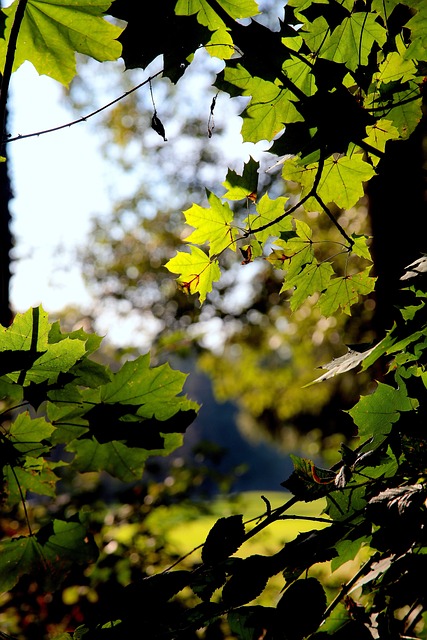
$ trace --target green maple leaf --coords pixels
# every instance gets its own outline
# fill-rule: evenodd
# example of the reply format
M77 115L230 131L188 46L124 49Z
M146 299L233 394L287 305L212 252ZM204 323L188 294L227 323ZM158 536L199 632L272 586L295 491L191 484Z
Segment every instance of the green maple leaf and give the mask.
M290 79L293 84L303 91L306 95L310 96L314 94L316 90L315 78L312 70L312 66L310 61L305 62L306 58L301 59L301 57L297 58L295 56L291 56L288 60L285 61L282 67L283 73Z
M30 351L43 353L48 344L48 338L50 327L47 314L42 307L27 310L24 314L18 313L15 317L11 326L7 327L0 326L0 351L11 350Z
M383 19L386 24L388 19L395 7L401 4L401 0L372 0L372 8L371 6L372 11L378 13Z
M228 203L223 203L216 195L211 192L207 191L207 195L210 208L204 208L194 203L188 210L184 211L187 224L196 228L186 239L186 241L195 244L203 244L208 241L210 245L210 256L217 255L227 248L231 248L235 250L234 242L238 234L237 229L233 228L231 224L235 216Z
M229 168L226 179L222 184L227 190L225 194L221 197L234 201L242 200L250 197L256 194L258 186L258 175L259 163L251 157L244 165L243 171L241 175Z
M401 36L396 37L396 43L397 51L393 51L388 54L383 62L379 66L379 71L372 80L381 83L386 83L398 81L403 82L413 79L417 72L416 67L412 59L406 59L406 48Z
M103 443L98 443L96 439L82 439L71 442L67 447L67 451L75 453L75 458L72 463L72 467L82 473L93 471L105 470L113 476L125 482L131 482L140 479L148 457L167 455L183 444L183 434L171 433L164 435L164 444L162 448L151 450L135 447L129 447L118 441Z
M370 267L364 271L351 276L338 277L332 280L327 289L320 297L319 302L321 313L327 317L332 315L339 309L350 316L350 307L359 300L359 296L368 294L372 292L374 288L376 279L369 275Z
M329 0L288 0L288 5L295 8L295 13L297 16L310 7L313 3L320 4L328 4ZM301 20L304 21L306 20L305 16L301 15Z
M68 86L76 73L75 52L89 56L99 61L116 60L121 55L121 44L116 40L123 30L104 19L104 15L111 5L111 0L28 0L24 17L21 24L15 55L14 70L27 60L32 63L40 75L45 74ZM0 68L3 68L6 55L8 41L18 2L16 1L4 11L7 16L5 39L0 44Z
M305 24L301 27L301 34L304 41L313 54L317 55L322 46L326 41L330 32L330 28L326 20L323 16L320 16L311 23L307 23L304 19Z
M352 234L352 239L354 243L352 247L352 252L360 257L371 261L372 260L370 252L367 243L367 237L364 235L359 236L355 234Z
M393 103L397 105L386 111L387 118L391 120L393 124L398 130L402 139L407 139L415 129L422 117L422 97L413 98L419 95L419 85L415 82L410 82L408 89L398 92L393 95Z
M289 158L284 162L282 172L282 177L287 180L299 183L302 188L301 197L304 197L312 189L318 168L318 163L314 163L306 165L301 164L299 159L295 157L296 158Z
M375 42L381 46L385 43L387 36L387 31L376 20L376 14L361 12L356 12L345 18L341 24L335 28L331 35L325 39L319 53L320 56L338 63L344 63L348 69L355 71L357 67L367 65L369 55Z
M388 140L393 140L400 137L399 131L394 125L391 120L385 119L380 119L374 125L366 127L367 137L363 140L373 147L383 152L385 150L385 146ZM371 154L370 155L371 162L376 165L379 162L380 158Z
M54 430L54 427L43 418L31 418L28 412L24 412L18 416L11 425L8 434L8 438L15 450L22 454L30 453L33 458L37 457L48 450L48 446L42 443L43 440L49 438Z
M88 539L88 534L84 526L78 521L63 521L54 519L51 523L40 529L35 536L19 537L7 539L0 543L0 592L9 591L18 581L21 575L33 577L51 592L59 585L71 568L77 563L86 564L96 559L98 552L93 542Z
M242 113L243 123L241 132L245 141L256 142L265 139L270 141L284 128L284 124L303 120L302 116L297 110L292 100L295 100L295 96L290 90L284 89L280 83L275 83L253 76L239 64L234 67L228 67L224 70L225 90L229 90L227 84L235 86L242 90L242 95L251 96L250 103ZM221 82L216 84L221 88Z
M355 205L364 193L363 183L375 176L375 171L372 166L364 161L360 154L354 154L350 156L332 157L326 159L317 189L317 193L326 205L332 202L346 210ZM301 196L306 195L312 189L318 170L318 163L312 163L306 166L299 165L297 159L292 159L284 163L283 172L283 178L298 182L303 186ZM315 198L310 198L304 204L304 208L308 211L319 211L319 205Z
M348 411L358 428L358 433L359 437L381 437L389 434L394 423L398 421L400 412L405 411L410 411L416 409L418 405L417 401L408 397L406 389L403 385L397 389L389 385L383 383L379 383L374 393L370 395L361 397L359 401L352 409Z
M124 364L118 373L114 373L112 381L104 385L100 391L100 401L106 403L119 403L129 405L137 405L137 416L149 418L155 417L159 420L166 420L172 416L180 410L187 410L198 406L183 396L178 396L182 391L187 375L179 371L175 371L166 363L157 367L150 367L150 356L146 354Z
M27 456L25 460L24 466L18 466L12 467L8 465L4 469L4 478L6 483L7 501L8 505L15 505L22 502L22 496L26 497L27 491L33 494L42 495L54 498L56 495L56 484L60 478L55 473L53 469L59 466L64 466L64 463L55 463L39 458L37 459Z
M355 205L364 194L363 182L370 180L375 175L375 171L371 165L365 162L359 153L351 156L342 156L337 159L329 158L325 161L325 165L322 174L317 191L319 195L325 203L333 202L340 207L348 209Z
M427 8L424 2L418 3L417 12L407 23L405 27L411 29L411 39L412 41L405 54L407 59L414 59L422 61L426 61L427 36L425 27L427 16Z
M291 279L298 275L305 266L310 264L315 260L312 241L312 230L304 221L295 220L295 236L287 241L279 239L274 241L274 246L280 249L274 249L267 259L276 267L287 270L287 278ZM284 286L281 291L287 290L288 287Z
M249 229L253 229L257 239L261 243L267 241L270 236L278 236L283 232L292 231L292 218L286 217L278 222L274 221L284 214L285 205L288 200L288 197L280 197L271 200L268 194L264 194L259 202L256 206L256 213L249 215L245 221ZM270 225L267 229L257 232L256 229L267 224Z
M231 57L235 51L231 35L229 30L222 19L207 0L178 0L175 9L176 15L192 15L196 14L198 22L209 29L212 33L211 39L205 45L206 50L210 55L218 57L222 59L227 59ZM235 19L248 18L259 14L258 6L255 0L218 0L218 4L226 11L231 18Z
M297 310L305 301L308 297L317 292L321 292L327 288L334 273L333 269L329 262L318 263L314 262L305 266L299 274L292 279L286 279L282 289L287 288L296 287L290 301L292 311Z
M200 249L194 246L190 246L190 253L182 252L178 252L177 255L167 262L165 266L170 272L179 274L178 282L185 292L192 294L198 293L201 304L205 301L207 294L212 290L213 282L219 280L221 274L217 260L212 260Z
M224 26L224 22L211 6L207 0L178 0L175 9L176 15L190 15L197 14L197 18L201 25L207 26L212 31L219 29ZM259 14L259 9L255 0L218 0L218 4L234 19L248 18Z

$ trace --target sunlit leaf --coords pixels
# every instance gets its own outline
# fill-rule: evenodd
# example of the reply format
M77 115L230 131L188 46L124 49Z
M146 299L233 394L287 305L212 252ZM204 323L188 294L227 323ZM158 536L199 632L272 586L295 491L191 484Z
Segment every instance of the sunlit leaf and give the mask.
M379 66L378 74L375 75L375 80L381 83L385 83L398 81L405 82L414 78L414 75L418 72L412 59L405 59L406 47L400 34L396 39L396 43L397 51L392 51L388 54L383 62Z
M21 453L30 453L33 458L43 453L47 450L46 445L41 442L50 436L55 428L43 418L32 418L27 411L18 415L11 425L8 434L8 438L15 449Z
M134 405L139 416L150 418L154 416L160 420L167 420L181 409L185 410L197 406L184 396L177 397L181 392L187 376L181 372L173 370L167 363L157 367L150 367L150 355L146 354L124 364L120 370L113 375L113 380L101 387L100 400L110 404L120 403Z
M322 292L328 288L331 279L334 274L334 270L329 262L320 263L314 262L302 268L301 272L292 279L286 278L281 290L285 288L295 287L290 303L291 309L294 311L300 307L308 297L315 293Z
M258 77L254 77L239 64L235 68L227 67L224 72L224 78L226 82L242 90L243 95L253 97L243 113L242 135L245 141L256 142L266 139L270 140L282 130L285 123L301 121L303 118L296 108L292 101L296 98L293 93L279 84L267 81ZM216 84L221 88L221 82ZM227 90L227 84L224 89Z
M363 235L359 235L353 234L352 239L354 243L352 246L352 253L365 259L371 261L372 259L370 251L368 245L368 240L367 236Z
M190 246L190 253L184 252L178 252L176 256L170 260L165 266L169 271L179 274L178 282L184 291L191 294L198 292L201 304L206 299L206 295L212 290L213 282L219 280L221 275L217 260L211 260L199 247Z
M48 314L44 311L42 307L30 309L24 313L17 313L10 327L0 326L0 350L14 350L39 352L39 354L43 353L47 346L50 326L48 319Z
M111 4L111 0L28 0L24 17L20 29L15 56L14 68L16 69L27 60L33 64L39 74L45 74L67 86L76 74L76 52L87 55L99 61L116 60L121 54L121 44L117 41L122 29L104 19L104 15ZM11 26L18 2L16 0L11 6L3 11L8 15L6 34L6 41L2 41L0 48L0 67L3 68Z
M269 194L264 194L256 206L256 213L249 215L245 222L248 228L254 231L257 239L261 243L266 241L271 236L276 237L280 236L281 232L292 230L292 221L290 217L285 217L278 222L275 222L276 219L283 216L288 198L284 197L280 197L276 199L270 199ZM257 228L264 226L268 224L267 228L261 231L256 231Z
M225 194L222 197L232 201L237 200L242 200L246 198L250 198L252 194L256 195L258 187L258 178L259 162L250 157L249 161L244 164L242 175L229 168L226 179L222 184L227 190Z
M187 223L196 228L190 235L186 237L186 242L197 244L203 244L209 241L210 249L210 256L216 255L228 247L235 250L234 241L238 234L237 229L233 228L232 223L235 216L228 203L223 203L216 195L211 192L207 192L208 200L210 207L204 208L196 204L194 204L184 212Z
M397 139L400 137L400 133L390 120L384 120L386 119L377 121L374 125L366 127L367 137L363 140L368 143L368 144L381 152L384 152L387 141ZM371 162L376 166L380 160L380 158L372 153L370 155Z
M54 467L64 466L63 463L53 463L40 458L32 458L27 454L24 466L6 466L4 469L4 477L7 488L7 503L10 505L16 505L21 503L23 498L25 499L28 493L54 498L56 495L56 484L59 480L59 475L54 474Z
M319 305L322 313L326 316L330 316L339 309L350 316L350 307L358 302L360 296L364 296L372 292L374 288L376 279L369 275L370 267L367 270L350 276L338 277L334 278L329 285L328 289L320 296Z
M391 430L393 424L399 420L400 412L404 412L414 410L418 403L414 400L408 397L406 389L402 386L399 389L383 383L379 383L374 393L370 395L361 397L358 403L348 412L358 427L360 437L380 437L388 434Z
M354 12L341 23L323 43L320 50L319 55L333 61L345 64L347 68L353 71L359 66L368 64L368 57L375 42L382 46L386 42L387 32L376 20L376 16L370 13L360 12Z
M203 25L208 26L212 31L218 29L223 25L223 21L211 6L207 0L178 0L175 11L178 15L188 15L197 14L198 21ZM255 16L259 13L258 6L255 0L218 0L218 4L227 12L229 16L235 19Z
M372 347L360 350L350 349L342 356L335 358L330 362L319 367L327 370L326 373L307 385L306 386L326 380L351 370L355 368L373 352L377 345L372 346Z

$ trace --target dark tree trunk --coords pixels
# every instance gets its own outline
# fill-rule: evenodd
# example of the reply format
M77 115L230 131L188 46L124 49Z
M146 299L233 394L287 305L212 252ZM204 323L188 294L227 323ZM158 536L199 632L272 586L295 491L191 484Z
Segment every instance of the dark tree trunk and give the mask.
M11 219L9 206L12 195L11 183L7 162L0 162L0 324L4 326L9 326L12 320L13 315L11 309L9 293L11 273L10 265L11 257L11 250L13 245L10 227L10 219ZM7 145L3 145L2 155L6 155Z
M391 321L396 315L395 308L398 291L404 284L399 280L406 266L427 252L427 190L426 169L427 117L424 116L415 131L408 140L388 143L385 157L381 162L379 168L380 174L370 181L368 188L369 206L373 238L373 256L375 267L375 273L378 277L376 289L376 298L375 327L380 338L384 333L384 329L391 329Z

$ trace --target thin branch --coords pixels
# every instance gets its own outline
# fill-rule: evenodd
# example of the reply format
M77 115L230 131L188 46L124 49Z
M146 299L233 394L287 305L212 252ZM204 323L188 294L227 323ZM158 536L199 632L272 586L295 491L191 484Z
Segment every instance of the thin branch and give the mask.
M33 533L26 504L26 500L25 498L19 481L14 468L11 464L10 469L17 485L21 500L24 512L24 516L26 521L29 533L29 534L32 538L33 534Z
M331 221L336 227L344 238L346 239L350 246L350 250L353 245L354 245L354 241L346 232L340 224L335 218L330 210L317 193L315 192L314 197L318 202L324 211Z
M319 164L316 173L313 185L309 192L294 205L289 209L285 211L282 215L269 222L254 229L250 229L245 232L242 237L245 238L253 234L258 233L265 230L281 221L286 217L290 215L306 202L308 199L314 195L319 184L322 172L323 172L325 158L324 157L324 153L322 152L319 160Z
M52 128L31 133L8 138L3 141L4 144L32 137L40 136L58 131L72 126L79 123L84 122L112 106L145 85L151 83L151 80L163 73L163 69L162 69L134 87L113 100L92 112L73 121Z
M333 524L333 520L326 518L313 516L291 515L283 515L276 518L279 520L298 520L318 522L328 524L330 525Z
M350 590L353 586L371 567L372 563L378 560L378 554L374 554L366 561L355 575L345 584L337 595L334 599L329 605L325 611L322 617L321 623L325 621L341 601L343 598Z
M1 81L0 94L0 115L1 137L4 139L6 119L6 111L9 88L13 67L18 36L28 0L19 0L16 10L7 48L5 63L3 74Z

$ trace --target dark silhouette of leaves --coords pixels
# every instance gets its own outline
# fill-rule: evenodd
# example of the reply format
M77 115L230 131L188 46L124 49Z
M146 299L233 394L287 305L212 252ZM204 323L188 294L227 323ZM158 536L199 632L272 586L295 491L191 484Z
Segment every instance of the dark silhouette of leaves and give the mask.
M262 593L271 575L271 558L259 555L254 555L242 560L237 566L233 574L223 588L222 597L222 602L226 608L237 607L249 603Z
M292 640L301 640L316 630L320 623L327 604L325 592L319 581L315 578L306 578L294 582L287 588L277 605L277 611L278 617L276 621L276 629L279 629L284 638L292 638ZM309 603L309 606L302 608L301 603Z
M216 564L226 559L238 550L244 540L245 531L243 523L243 519L241 515L232 515L232 516L221 518L216 522L210 531L204 544L202 551L202 561L209 565Z

